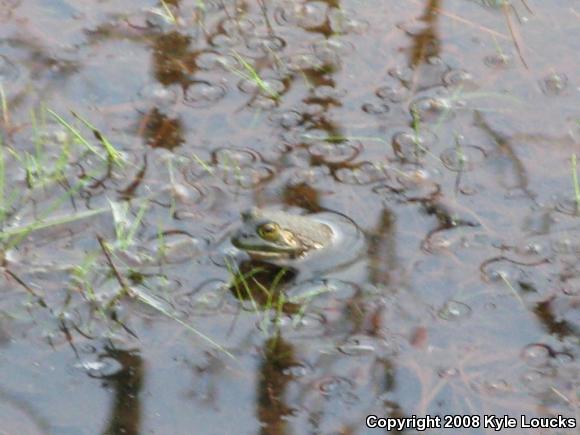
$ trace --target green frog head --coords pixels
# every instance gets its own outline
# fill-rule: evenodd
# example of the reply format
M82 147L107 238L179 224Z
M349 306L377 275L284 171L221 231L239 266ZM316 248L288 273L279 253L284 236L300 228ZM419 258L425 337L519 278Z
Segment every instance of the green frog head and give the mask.
M247 252L252 258L265 260L285 258L298 258L313 250L320 249L331 243L333 233L332 229L327 225L307 216L300 216L276 210L254 208L242 214L242 223L231 239L234 246Z

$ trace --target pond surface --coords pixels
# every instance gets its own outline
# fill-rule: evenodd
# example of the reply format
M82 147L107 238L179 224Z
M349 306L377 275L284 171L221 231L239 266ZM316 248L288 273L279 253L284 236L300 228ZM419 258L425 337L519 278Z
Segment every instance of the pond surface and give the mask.
M366 416L393 417L464 415L481 417L480 427L426 430L430 433L488 433L482 417L493 415L517 418L515 433L572 433L579 429L522 428L520 418L558 417L580 423L580 193L575 156L580 153L580 3L576 0L325 0L190 0L186 1L2 0L0 4L0 243L0 418L3 434L361 434L385 432L365 426ZM240 213L253 207L272 207L293 214L335 213L354 223L361 237L355 261L342 264L355 247L334 250L330 267L316 269L316 257L304 257L300 266L288 269L247 258L228 241L241 221Z

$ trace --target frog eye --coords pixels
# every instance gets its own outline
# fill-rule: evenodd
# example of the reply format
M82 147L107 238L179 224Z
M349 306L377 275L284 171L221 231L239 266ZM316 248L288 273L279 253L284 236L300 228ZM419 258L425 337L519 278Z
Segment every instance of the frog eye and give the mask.
M272 241L278 239L279 233L280 228L278 224L271 222L263 224L258 228L258 232L259 236L266 240Z

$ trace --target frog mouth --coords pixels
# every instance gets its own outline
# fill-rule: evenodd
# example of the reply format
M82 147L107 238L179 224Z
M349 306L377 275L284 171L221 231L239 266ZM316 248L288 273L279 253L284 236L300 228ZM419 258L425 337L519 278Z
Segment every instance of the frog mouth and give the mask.
M274 250L270 251L264 250L254 250L245 248L244 250L251 258L260 259L264 259L287 258L293 258L293 252L281 250Z

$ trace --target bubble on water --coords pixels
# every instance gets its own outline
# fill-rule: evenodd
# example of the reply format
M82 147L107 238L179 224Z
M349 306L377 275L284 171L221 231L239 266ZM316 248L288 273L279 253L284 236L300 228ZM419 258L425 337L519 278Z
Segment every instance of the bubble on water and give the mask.
M566 90L568 86L568 79L566 75L558 73L552 73L541 81L541 88L544 94L554 96L562 94Z
M363 34L368 30L369 24L367 21L356 18L354 12L340 8L333 8L329 14L330 26L335 34L347 34L351 33L358 34Z
M387 178L387 174L386 167L380 163L366 162L362 162L355 167L345 168L339 168L334 174L340 183L353 185L367 185Z
M391 86L385 86L378 88L375 92L376 96L383 100L387 100L394 103L398 103L402 101L407 98L409 92L404 86L398 85Z
M254 52L259 52L264 54L268 54L275 53L282 51L286 46L286 42L281 38L277 36L273 35L264 35L262 36L256 36L249 39L246 43L246 47L250 50Z
M226 90L225 86L213 84L209 82L201 82L201 81L192 84L188 87L184 97L185 104L192 107L203 108L211 106L226 96Z
M448 98L440 97L421 97L412 101L410 105L410 110L413 118L418 117L421 122L440 122L443 120L447 120L453 116L453 112L454 106Z
M264 79L259 81L244 79L239 83L238 88L243 92L247 94L252 94L259 93L264 96L268 97L272 97L282 93L285 89L284 83L280 80L272 78Z
M320 1L314 1L305 3L291 2L287 3L286 8L280 8L276 11L275 16L278 23L282 25L287 24L293 24L305 29L308 29L322 26L327 22L328 4Z
M253 21L247 18L236 16L237 17L227 18L221 22L221 27L226 34L231 36L243 34L242 35L252 34L255 30L256 26Z
M337 87L326 85L317 86L314 90L314 97L325 100L330 99L334 100L339 101L347 94L346 90L335 88Z
M289 376L296 379L305 377L313 373L314 371L312 367L304 363L298 363L283 369L282 372L284 375Z
M525 373L522 377L523 382L526 386L529 391L536 393L543 393L549 390L553 387L553 383L555 374L553 368L547 367L543 367L545 368L531 370Z
M439 377L445 379L455 378L455 377L459 376L460 372L458 368L454 367L444 367L446 368L442 368L437 371Z
M513 60L512 56L502 53L494 53L484 57L484 64L489 67L498 69L507 67L511 64Z
M227 56L214 52L209 51L200 54L195 60L197 68L201 70L209 70L220 69L228 71L238 67L238 62L235 58L231 56Z
M430 197L437 193L440 189L439 183L436 182L439 177L439 174L422 168L414 168L412 169L404 170L399 172L396 178L401 187L404 191L407 197L418 198L425 198Z
M473 310L467 305L458 301L450 300L438 311L438 315L441 319L446 320L452 321L462 319L470 315Z
M237 47L244 42L244 38L239 34L230 35L223 33L218 33L211 37L210 44L218 49L233 49Z
M473 91L479 88L478 87L474 80L472 74L464 70L458 69L454 69L447 72L443 77L443 82L449 87L460 88L462 92L467 91Z
M314 186L319 185L323 185L329 182L330 176L330 169L326 166L315 166L313 167L309 166L302 168L296 168L291 172L291 176L289 178L289 184L291 185L306 184Z
M573 240L571 237L564 235L558 239L553 241L551 245L552 251L557 254L569 254L576 255L580 253L580 241Z
M226 184L247 189L253 188L271 179L274 175L274 170L265 165L256 165L258 166L236 168L225 170L218 174Z
M116 359L109 357L104 357L93 360L86 360L75 363L74 368L83 371L93 378L105 378L117 374L123 370L122 364Z
M547 345L538 343L534 343L527 346L523 349L521 353L521 357L526 363L528 365L532 367L543 367L549 364L550 360L552 356L553 352Z
M515 251L518 254L526 258L527 262L530 262L534 260L539 260L544 259L548 250L546 244L540 241L527 241L517 245Z
M349 282L335 279L329 279L321 280L317 279L308 281L293 287L288 293L289 300L298 303L306 303L313 306L321 305L326 306L329 298L334 301L341 300L349 300L353 298L358 291L358 287L354 284Z
M386 114L390 112L390 107L387 103L383 103L367 102L369 103L364 103L361 107L364 112L373 115L382 115Z
M486 154L484 150L478 146L466 145L460 145L462 146L451 147L444 150L440 156L442 162L446 168L452 171L457 172L471 171L482 163L486 159Z
M319 389L324 396L334 396L334 397L343 395L345 393L350 392L354 389L354 385L353 381L347 378L339 376L331 376L331 377L319 383Z
M224 306L227 297L230 293L228 283L218 279L213 279L204 282L191 292L177 296L174 301L175 305L186 312L191 315L196 315L205 316L212 315L221 311Z
M402 82L411 82L413 78L414 72L412 68L407 66L399 66L389 69L388 73L390 76L399 80Z
M326 65L338 65L341 63L341 59L350 54L354 51L354 46L347 41L336 38L332 38L330 39L326 39L320 40L312 44L312 48L317 57Z
M510 385L506 380L502 379L496 379L494 380L486 380L483 384L484 389L489 393L497 395L500 394L505 394L511 391L512 389Z
M277 101L276 95L275 94L268 96L263 95L259 95L251 100L247 106L259 112L262 111L266 112L274 109L278 106Z
M309 146L309 152L312 157L328 164L333 164L344 163L353 159L358 155L362 147L361 143L348 141L335 143L324 141L319 141Z
M16 81L20 75L18 67L4 55L0 55L0 83L8 83Z
M556 205L556 210L562 213L575 216L580 215L580 207L576 199L570 196L564 196L559 199Z
M573 354L566 352L556 352L553 356L554 363L560 367L569 365L570 364L574 363L575 359Z
M250 166L259 160L259 156L251 150L230 148L219 148L212 153L213 158L219 166L230 168L235 167Z
M292 72L297 72L307 70L318 70L323 67L323 63L321 59L311 52L305 52L292 55L284 60L284 64L287 69Z
M326 320L323 314L312 312L308 312L298 314L294 316L286 315L282 315L279 313L273 313L268 317L258 322L256 327L261 331L270 331L274 330L283 332L286 339L304 337L309 339L324 334Z
M421 129L421 131L417 132L410 130L397 132L393 135L392 142L393 151L398 158L411 161L416 161L429 151L430 147L436 143L437 138L435 134L426 129Z
M138 94L139 98L136 99L135 103L137 110L144 110L149 107L153 106L162 109L167 108L175 104L178 100L180 94L177 88L165 86L159 83L149 83L140 90Z
M290 129L296 127L300 125L304 122L304 118L303 114L295 110L288 110L282 112L274 113L270 118L271 121L277 124L286 129Z
M580 276L573 276L575 277L570 277L565 280L561 285L561 290L565 295L570 296L575 296L580 294Z
M347 341L337 347L338 351L346 355L351 356L362 356L371 354L375 354L377 350L374 339L370 337L362 335L350 337Z
M408 35L412 37L416 37L421 35L427 31L429 24L423 21L413 20L397 24L396 27L403 31Z
M160 247L158 242L156 241L154 245L158 250L158 254L162 259L164 264L178 264L190 261L194 258L202 255L208 249L209 241L200 237L194 237L187 234L177 234L169 234L163 236L163 243Z

